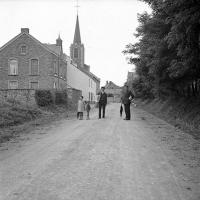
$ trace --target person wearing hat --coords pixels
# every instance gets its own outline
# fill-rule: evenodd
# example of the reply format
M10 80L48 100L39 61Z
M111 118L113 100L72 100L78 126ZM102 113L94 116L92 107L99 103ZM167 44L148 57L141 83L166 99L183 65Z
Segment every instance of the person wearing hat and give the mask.
M126 116L124 120L129 120L131 119L131 115L130 110L131 101L134 97L133 93L129 90L128 85L125 85L124 88L122 95L122 96L121 100L124 105L125 111Z
M101 119L101 111L103 108L103 118L105 118L105 110L107 103L107 94L105 92L105 87L101 87L101 91L99 95L99 119Z

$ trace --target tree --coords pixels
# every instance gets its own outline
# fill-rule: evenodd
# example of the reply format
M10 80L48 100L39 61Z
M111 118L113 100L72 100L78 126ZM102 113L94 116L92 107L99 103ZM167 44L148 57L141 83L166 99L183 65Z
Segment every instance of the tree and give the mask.
M140 40L135 44L130 44L126 46L124 53L130 55L129 62L136 65L136 71L139 77L139 82L136 84L140 84L140 90L144 92L146 97L147 92L149 96L160 97L174 95L197 96L199 93L200 71L200 47L199 43L200 35L200 11L200 2L193 0L189 1L185 0L142 0L150 5L152 9L152 15L145 13L138 15L139 26L136 31L135 35Z

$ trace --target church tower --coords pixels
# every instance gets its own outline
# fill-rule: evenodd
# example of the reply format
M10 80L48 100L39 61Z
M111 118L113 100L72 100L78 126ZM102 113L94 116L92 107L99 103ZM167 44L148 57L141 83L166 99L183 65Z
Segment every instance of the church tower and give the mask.
M70 56L75 63L76 63L78 67L83 68L84 68L84 46L81 42L81 37L80 33L79 20L78 13L77 15L76 24L74 38L73 44L71 44L70 49Z
M61 49L61 53L63 53L62 40L60 37L60 33L58 37L56 40L56 46L59 46Z

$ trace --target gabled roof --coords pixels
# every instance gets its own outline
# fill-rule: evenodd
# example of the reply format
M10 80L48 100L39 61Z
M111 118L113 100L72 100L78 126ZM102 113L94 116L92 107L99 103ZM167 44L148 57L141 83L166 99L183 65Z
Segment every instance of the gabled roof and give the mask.
M83 69L85 68L79 67L77 66L78 69L84 73L97 82L100 82L100 78L99 78L92 73L85 70Z
M28 33L24 32L22 32L16 36L1 47L0 50L1 51L6 47L23 35L26 35L33 40L39 45L45 49L49 52L57 56L59 56L59 54L58 54L54 51L44 44L42 43L38 40Z
M106 83L105 88L106 89L120 89L122 88L118 86L111 81L110 81Z
M76 43L81 44L81 37L80 33L79 20L78 16L77 14L76 26L75 30L74 39L73 43Z
M44 43L44 45L52 51L59 55L60 55L62 51L60 46L58 46L55 44L48 44Z

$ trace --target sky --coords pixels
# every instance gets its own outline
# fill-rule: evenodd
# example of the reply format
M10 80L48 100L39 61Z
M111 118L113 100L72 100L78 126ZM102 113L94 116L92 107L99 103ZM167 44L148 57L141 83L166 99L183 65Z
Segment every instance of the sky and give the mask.
M123 55L122 52L127 44L137 42L137 39L132 35L134 34L138 25L137 14L147 11L149 14L151 11L147 4L137 0L79 0L79 11L78 11L81 35L81 40L85 47L85 63L91 66L91 72L93 73L101 79L101 85L105 85L106 81L112 81L121 87L125 83L128 71L132 71L134 66L127 63L126 56ZM0 0L0 23L1 27L0 38L0 47L18 34L20 33L20 28L30 28L29 33L41 42L44 43L55 43L59 33L63 42L63 49L66 54L69 55L69 48L73 40L77 13L76 4L77 6L76 0Z

